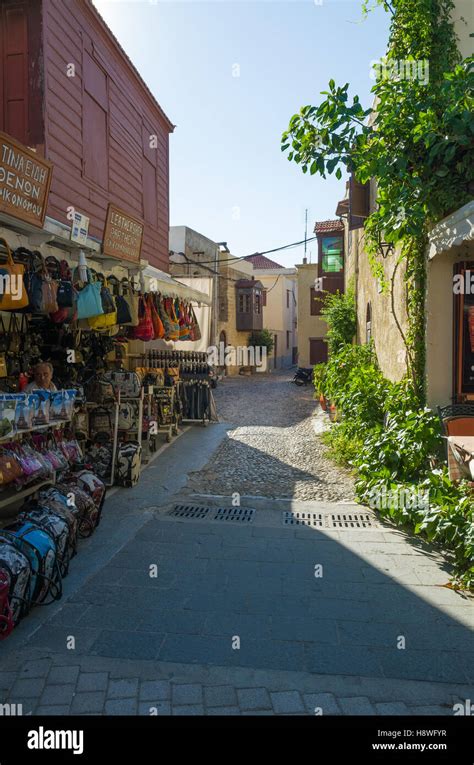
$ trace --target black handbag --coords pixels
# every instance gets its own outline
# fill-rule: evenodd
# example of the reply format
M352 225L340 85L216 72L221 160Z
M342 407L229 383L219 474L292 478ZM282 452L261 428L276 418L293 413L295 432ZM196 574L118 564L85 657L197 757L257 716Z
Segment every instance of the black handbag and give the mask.
M117 278L111 275L108 280L115 302L115 307L117 314L117 325L129 324L132 320L130 309L128 303L122 295L118 294L119 288L119 283Z
M74 304L75 292L72 282L72 275L66 260L61 260L58 265L59 275L59 285L57 295L57 300L59 308L72 308Z
M43 256L37 251L31 251L24 247L18 247L13 254L13 258L16 263L21 263L24 267L23 284L29 299L29 305L19 310L18 313L39 313L41 308L42 296L42 279L41 272L43 268Z

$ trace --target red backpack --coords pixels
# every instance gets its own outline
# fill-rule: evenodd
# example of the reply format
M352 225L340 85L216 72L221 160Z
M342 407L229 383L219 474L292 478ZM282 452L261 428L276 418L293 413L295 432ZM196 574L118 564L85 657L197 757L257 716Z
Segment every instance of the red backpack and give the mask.
M0 572L0 640L2 640L9 636L14 627L13 617L9 602L10 578L8 574L5 570L1 569Z

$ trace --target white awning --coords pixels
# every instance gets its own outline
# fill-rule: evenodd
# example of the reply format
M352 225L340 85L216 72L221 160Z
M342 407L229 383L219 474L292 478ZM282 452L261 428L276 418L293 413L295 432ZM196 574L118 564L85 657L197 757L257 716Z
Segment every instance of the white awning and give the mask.
M473 200L457 210L434 226L429 235L429 246L428 257L430 260L441 253L451 251L455 248L468 245L474 241L474 200Z
M153 266L148 266L141 272L145 279L156 279L158 286L157 291L161 292L166 296L177 297L193 301L193 302L210 305L212 301L210 295L192 288L174 278L169 274Z

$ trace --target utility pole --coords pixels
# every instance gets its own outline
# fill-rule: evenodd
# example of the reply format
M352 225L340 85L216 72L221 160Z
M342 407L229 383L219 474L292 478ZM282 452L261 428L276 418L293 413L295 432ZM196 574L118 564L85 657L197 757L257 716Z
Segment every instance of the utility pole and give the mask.
M307 248L307 226L308 210L306 207L305 212L305 229L304 248L304 252L303 263L306 264L307 262L307 254L306 256Z

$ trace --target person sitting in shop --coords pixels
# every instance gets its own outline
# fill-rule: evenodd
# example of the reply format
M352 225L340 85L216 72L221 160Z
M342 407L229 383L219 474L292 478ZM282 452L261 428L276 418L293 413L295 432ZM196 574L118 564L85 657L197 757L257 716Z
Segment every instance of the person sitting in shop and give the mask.
M41 362L36 364L33 371L34 377L33 381L28 384L24 390L24 392L31 392L40 389L42 390L57 391L57 388L52 381L54 369L52 365L48 362Z

